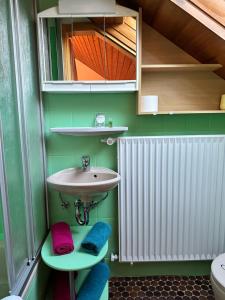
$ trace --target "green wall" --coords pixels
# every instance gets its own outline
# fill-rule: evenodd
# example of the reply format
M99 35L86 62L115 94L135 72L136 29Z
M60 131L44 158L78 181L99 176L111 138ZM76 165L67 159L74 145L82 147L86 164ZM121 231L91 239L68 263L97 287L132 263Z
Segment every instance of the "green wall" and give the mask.
M91 154L91 165L104 166L117 170L116 145L110 147L100 143L101 137L80 137L62 136L50 133L50 127L69 126L92 126L95 114L98 112L104 112L107 116L113 118L113 125L127 125L129 128L127 135L154 135L199 134L225 134L225 115L214 114L194 115L136 116L136 98L134 93L80 94L62 94L44 93L43 98L45 113L45 126L48 164L48 173L51 174L64 168L75 166L80 166L80 157L84 154ZM114 274L119 276L123 275L128 276L158 274L208 274L210 269L210 262L189 262L185 263L142 263L131 266L127 264L112 263L111 268ZM107 199L97 208L91 212L91 225L98 220L103 220L112 224L113 228L113 236L110 241L110 247L109 252L118 252L117 203L117 191L113 191ZM57 193L52 190L49 193L51 222L55 222L61 220L65 220L71 224L75 224L73 207L67 210L61 209L59 199ZM39 11L43 10L53 6L57 5L57 0L39 0Z
M62 169L75 166L80 166L80 159L83 154L89 154L91 157L91 165L108 167L117 170L117 164L116 145L108 146L100 142L101 137L78 137L58 135L50 132L50 127L77 126L92 126L96 112L104 112L107 118L113 118L113 126L121 125L128 126L130 130L125 134L130 136L141 135L167 135L190 134L212 134L216 133L220 134L225 133L225 115L220 114L188 115L136 116L136 97L134 93L81 94L57 94L43 93L43 99L45 114L45 125L48 166L48 173L51 174ZM131 266L127 264L112 263L111 266L114 275L126 275L175 274L205 274L209 273L210 262L189 262L187 263L142 263ZM108 198L95 209L91 212L90 221L92 225L98 220L102 220L110 223L113 228L113 235L110 240L109 253L113 252L118 254L117 197L117 190L111 192ZM72 205L68 210L61 208L57 192L51 190L49 195L50 201L50 207L51 223L62 220L66 221L73 225L76 223L74 217L74 209ZM67 197L72 202L72 198Z

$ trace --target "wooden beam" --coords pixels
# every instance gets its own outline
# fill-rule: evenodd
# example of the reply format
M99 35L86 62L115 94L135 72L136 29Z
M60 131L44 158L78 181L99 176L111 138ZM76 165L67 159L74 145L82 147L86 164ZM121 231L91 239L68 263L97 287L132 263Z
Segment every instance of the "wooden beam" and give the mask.
M211 18L204 12L193 4L187 0L181 0L183 1L177 0L169 0L189 14L196 19L206 27L212 31L224 40L225 40L225 28L217 22Z
M188 0L194 4L222 25L225 26L225 1L223 0Z
M109 27L111 28L106 28L106 32L110 34L125 45L126 46L130 48L134 51L136 52L136 43L134 43L131 41L126 37L119 32L113 28Z

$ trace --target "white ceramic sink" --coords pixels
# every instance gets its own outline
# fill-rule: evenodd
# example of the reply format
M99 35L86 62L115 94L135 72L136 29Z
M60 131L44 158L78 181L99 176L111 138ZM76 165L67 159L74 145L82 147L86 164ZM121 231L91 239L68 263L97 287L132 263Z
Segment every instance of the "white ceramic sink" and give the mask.
M101 193L107 192L111 190L117 186L120 180L120 175L114 171L106 168L98 167L91 167L90 170L83 171L83 169L79 168L71 168L63 170L54 174L47 178L48 184L58 191L67 194L81 196L83 199L86 196L92 196Z

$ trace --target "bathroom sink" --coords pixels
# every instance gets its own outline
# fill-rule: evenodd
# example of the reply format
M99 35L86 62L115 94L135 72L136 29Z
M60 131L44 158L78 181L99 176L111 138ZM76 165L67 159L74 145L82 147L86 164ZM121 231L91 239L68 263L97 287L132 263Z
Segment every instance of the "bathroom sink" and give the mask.
M72 195L81 196L85 201L85 196L91 196L102 193L107 192L111 190L117 186L120 180L120 175L112 170L106 168L98 167L91 167L90 169L85 171L81 168L71 168L60 171L48 177L47 180L48 184L58 191L63 193Z

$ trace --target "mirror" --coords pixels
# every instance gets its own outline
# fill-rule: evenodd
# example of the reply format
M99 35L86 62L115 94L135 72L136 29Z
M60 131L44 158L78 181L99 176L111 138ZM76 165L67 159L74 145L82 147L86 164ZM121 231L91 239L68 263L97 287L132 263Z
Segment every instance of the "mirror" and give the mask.
M44 81L107 81L118 80L123 81L136 80L136 30L137 32L136 17L94 17L60 18L43 18L41 24L41 45L42 51L41 56Z

